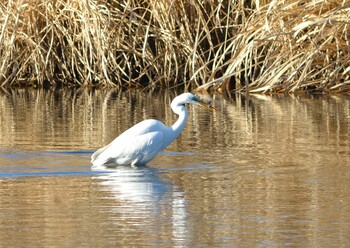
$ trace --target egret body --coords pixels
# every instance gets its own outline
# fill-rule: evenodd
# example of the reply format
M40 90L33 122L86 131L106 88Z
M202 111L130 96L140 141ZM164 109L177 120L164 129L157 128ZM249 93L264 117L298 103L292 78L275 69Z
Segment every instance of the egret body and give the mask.
M152 119L142 121L124 132L106 146L99 149L91 156L91 162L94 168L105 164L112 163L119 165L144 165L153 159L157 154L163 150L177 138L185 127L188 117L188 113L185 103L207 105L197 95L190 93L183 93L172 100L171 105L172 111L179 116L177 121L171 126L166 126L160 121ZM209 104L207 107L213 109Z

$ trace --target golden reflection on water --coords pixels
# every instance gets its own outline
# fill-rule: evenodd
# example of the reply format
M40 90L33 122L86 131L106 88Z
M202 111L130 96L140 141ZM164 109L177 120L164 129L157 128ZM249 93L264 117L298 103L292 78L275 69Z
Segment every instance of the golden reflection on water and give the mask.
M76 154L49 154L45 151L91 151L111 141L119 133L145 118L156 118L170 125L177 119L169 107L173 95L136 92L118 92L78 90L18 90L0 92L0 224L0 244L8 246L12 243L19 246L31 238L47 246L54 245L58 238L62 239L62 246L87 244L96 246L133 244L175 246L281 246L285 245L323 247L331 245L346 246L350 244L350 150L349 146L350 122L350 98L346 96L274 96L252 95L248 99L239 94L232 99L224 99L218 96L215 103L217 111L213 113L195 106L190 106L190 117L184 132L169 148L146 167L140 168L123 167L97 174L75 176L35 175L23 177L16 174L16 170L47 171L89 171L89 153ZM21 238L15 238L17 228L21 228ZM4 171L13 173L13 177L8 178L3 175Z

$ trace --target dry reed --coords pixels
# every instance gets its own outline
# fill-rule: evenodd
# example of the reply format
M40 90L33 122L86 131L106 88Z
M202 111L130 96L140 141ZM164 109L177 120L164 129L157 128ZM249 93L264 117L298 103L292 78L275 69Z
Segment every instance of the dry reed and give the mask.
M121 87L140 87L148 89L178 87L205 89L212 87L233 91L268 92L332 91L342 92L350 92L350 40L350 5L346 0L314 1L289 0L281 1L200 1L196 0L174 1L135 1L127 0L97 1L59 0L50 1L36 0L10 0L0 2L0 86L32 85L36 86L53 85L67 85Z

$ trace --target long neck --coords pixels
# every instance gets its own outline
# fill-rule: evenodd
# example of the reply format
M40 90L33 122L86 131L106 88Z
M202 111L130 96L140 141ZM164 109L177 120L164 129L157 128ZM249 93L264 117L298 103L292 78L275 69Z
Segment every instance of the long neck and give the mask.
M174 108L173 109L174 112L179 115L178 120L171 126L173 133L173 137L174 139L180 135L186 124L188 118L188 114L187 110L185 106L181 105L182 106L177 106Z

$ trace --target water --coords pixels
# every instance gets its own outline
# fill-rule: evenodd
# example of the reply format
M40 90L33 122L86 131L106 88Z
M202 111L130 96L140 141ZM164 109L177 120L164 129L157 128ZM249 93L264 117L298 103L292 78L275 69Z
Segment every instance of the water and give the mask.
M169 148L146 166L134 168L125 166L107 170L91 170L89 160L93 151L111 141L119 133L145 118L157 118L170 125L177 119L168 106L174 95L133 92L118 93L105 91L65 90L48 91L36 90L10 90L0 92L0 247L105 247L114 246L213 247L348 247L350 243L350 96L251 96L247 99L243 96L226 99L216 96L215 104L217 111L212 113L203 108L190 106L190 116L185 131Z

